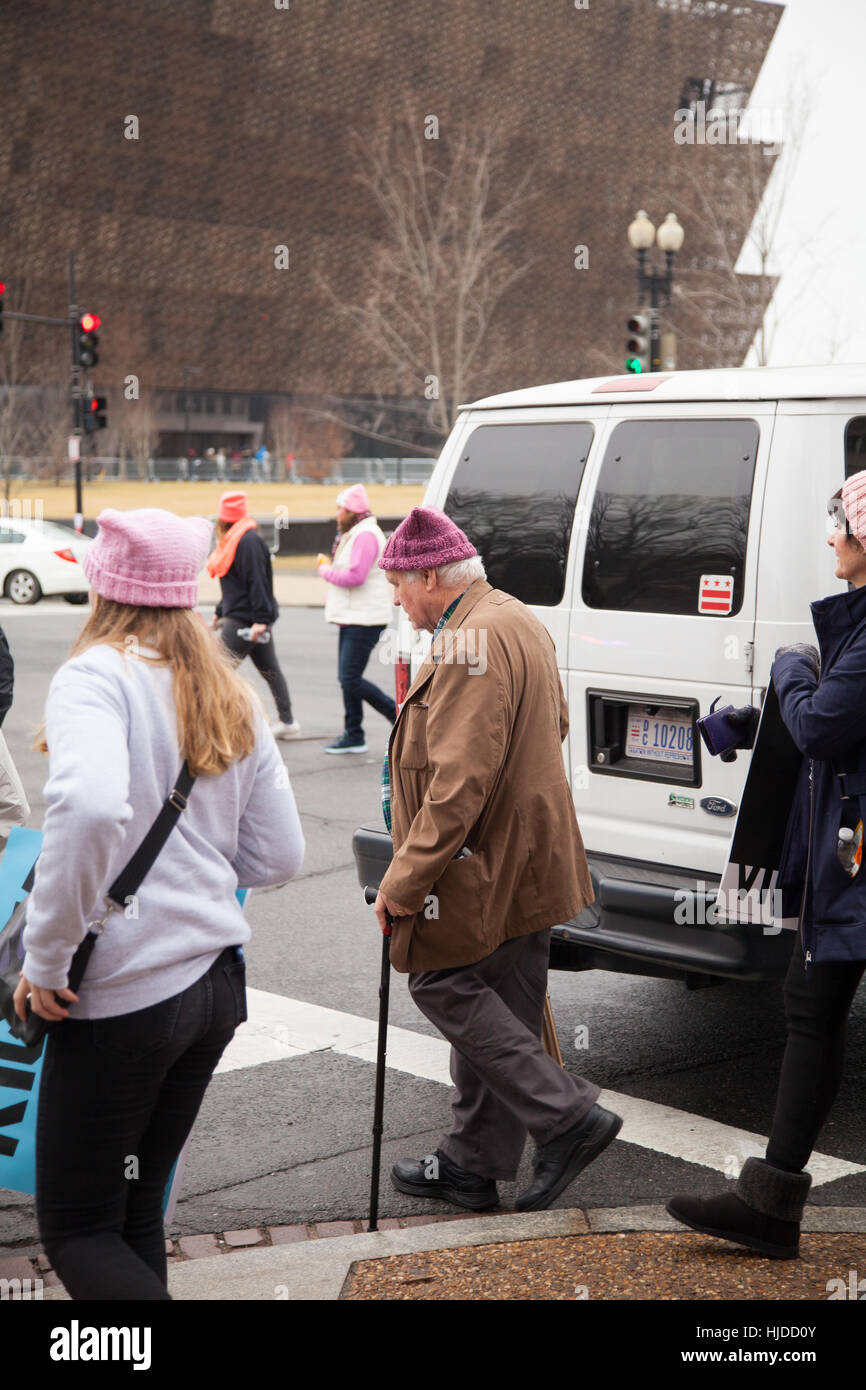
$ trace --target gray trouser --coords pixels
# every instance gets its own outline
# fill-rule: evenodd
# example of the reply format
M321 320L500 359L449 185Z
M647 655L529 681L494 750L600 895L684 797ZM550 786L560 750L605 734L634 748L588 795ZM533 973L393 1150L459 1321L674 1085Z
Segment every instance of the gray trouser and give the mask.
M451 1074L455 1087L452 1129L439 1143L440 1150L457 1165L478 1175L504 1181L514 1180L528 1132L539 1146L551 1141L585 1116L600 1094L598 1086L568 1072L546 1053L540 1040L547 982L550 930L510 940L475 965L409 975L409 992L421 1011L452 1045Z

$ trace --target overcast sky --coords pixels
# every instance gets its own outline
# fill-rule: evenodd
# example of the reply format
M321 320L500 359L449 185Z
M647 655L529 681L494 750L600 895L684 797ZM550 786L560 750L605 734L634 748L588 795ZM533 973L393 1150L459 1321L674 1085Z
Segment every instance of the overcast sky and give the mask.
M805 84L812 90L812 111L805 127L802 153L789 186L775 269L782 276L769 317L779 316L768 360L775 365L836 361L866 363L866 158L863 153L866 113L866 0L789 0L750 101L751 109L781 111L784 120ZM737 269L754 269L746 248Z

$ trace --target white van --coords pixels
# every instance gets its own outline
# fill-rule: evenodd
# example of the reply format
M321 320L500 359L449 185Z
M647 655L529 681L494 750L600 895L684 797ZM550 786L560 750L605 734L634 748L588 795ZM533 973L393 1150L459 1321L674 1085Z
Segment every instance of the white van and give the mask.
M528 604L553 635L572 722L564 752L596 892L596 904L554 931L551 965L563 969L603 968L684 979L693 986L724 978L758 979L784 971L794 935L752 927L682 923L683 888L713 899L725 862L750 754L726 764L703 751L694 723L719 695L721 705L761 704L776 647L813 639L809 602L841 589L827 543L826 502L847 476L866 466L866 366L831 367L739 369L600 378L539 387L487 398L462 409L428 486L424 504L441 508L466 531L484 559L489 582ZM430 636L413 633L401 613L397 686L400 700Z

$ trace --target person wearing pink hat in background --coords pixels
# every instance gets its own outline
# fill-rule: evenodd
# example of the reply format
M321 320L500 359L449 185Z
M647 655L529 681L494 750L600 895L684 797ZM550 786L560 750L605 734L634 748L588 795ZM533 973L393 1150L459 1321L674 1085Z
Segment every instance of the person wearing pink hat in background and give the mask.
M376 685L364 678L364 672L372 651L394 613L388 584L377 563L385 548L385 537L372 514L366 490L360 483L339 492L337 499L338 534L330 561L323 553L317 556L317 572L329 585L325 609L326 620L339 626L338 673L344 700L344 733L323 750L331 754L367 752L363 729L363 704L364 700L392 724L396 716L396 702Z
M771 672L783 721L804 758L787 829L779 879L786 916L799 913L799 926L784 987L787 1038L765 1158L748 1157L734 1189L705 1199L679 1193L668 1202L667 1211L689 1229L745 1246L770 1258L795 1258L799 1253L800 1226L811 1183L806 1166L841 1086L848 1015L866 966L866 873L862 868L864 815L866 811L866 470L851 475L828 503L829 543L834 552L836 577L849 583L847 592L833 594L810 605L820 649L801 643L777 649Z
M247 494L241 490L221 494L218 508L217 545L207 562L208 573L220 580L221 598L215 609L213 623L226 647L238 665L248 655L270 688L279 718L271 726L272 733L279 739L294 739L300 735L300 725L293 716L289 689L276 654L271 628L280 613L274 594L271 555L258 532L256 520L248 513Z
M190 1130L219 1057L246 1016L243 951L251 932L236 896L237 887L277 885L292 877L302 864L304 841L286 771L253 692L226 661L194 606L212 527L204 518L180 518L160 509L106 510L83 564L91 590L91 615L48 690L44 742L50 759L43 844L28 905L23 972L14 1003L23 1019L28 995L32 1011L56 1023L47 1036L40 1089L37 1136L37 1215L45 1252L73 1299L162 1300L168 1299L162 1205L167 1180ZM102 915L106 892L142 842L178 780L182 761L194 779L186 806L125 910L107 916L76 994L67 987L70 963L90 924Z
M568 714L551 636L526 606L486 582L484 566L469 538L442 511L415 507L389 540L380 563L413 627L433 633L430 653L415 676L392 733L382 780L382 807L395 849L376 898L376 913L383 931L392 916L390 959L395 969L408 975L409 992L417 1006L451 1044L452 1124L432 1156L400 1159L391 1170L395 1188L412 1195L442 1199L469 1210L483 1210L498 1204L497 1181L514 1181L528 1133L536 1142L533 1183L517 1199L518 1210L543 1210L616 1138L622 1119L598 1104L599 1086L566 1070L545 1051L541 1040L552 926L572 919L594 896L561 749L568 730Z

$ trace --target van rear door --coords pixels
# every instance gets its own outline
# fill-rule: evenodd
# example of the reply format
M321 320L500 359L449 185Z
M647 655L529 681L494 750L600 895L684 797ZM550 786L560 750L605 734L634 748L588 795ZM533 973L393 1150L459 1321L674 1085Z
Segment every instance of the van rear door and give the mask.
M751 702L761 507L775 413L773 402L670 403L661 409L614 406L581 493L578 550L574 567L568 654L573 791L588 852L712 873L721 873L745 769L744 762L726 764L702 754L694 723L720 695L720 705Z

